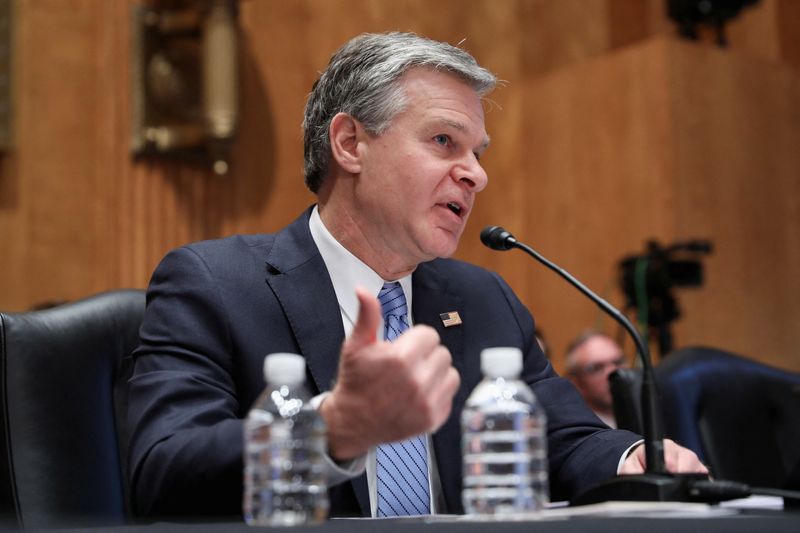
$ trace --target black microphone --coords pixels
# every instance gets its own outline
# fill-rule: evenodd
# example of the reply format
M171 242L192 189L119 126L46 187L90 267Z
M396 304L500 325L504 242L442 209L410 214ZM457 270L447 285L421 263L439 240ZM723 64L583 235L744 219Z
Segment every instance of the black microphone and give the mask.
M502 251L519 248L558 274L581 292L624 327L633 339L642 365L642 412L646 467L646 474L619 476L597 486L576 497L571 503L577 505L613 500L658 501L695 501L690 493L691 483L707 479L707 475L695 474L668 474L665 469L663 439L658 409L654 374L648 348L639 333L622 313L567 272L547 259L530 247L520 242L509 232L498 226L488 226L481 231L481 242L491 249Z
M500 251L509 250L517 241L512 235L503 228L498 226L487 226L481 231L480 238L482 243L491 249Z

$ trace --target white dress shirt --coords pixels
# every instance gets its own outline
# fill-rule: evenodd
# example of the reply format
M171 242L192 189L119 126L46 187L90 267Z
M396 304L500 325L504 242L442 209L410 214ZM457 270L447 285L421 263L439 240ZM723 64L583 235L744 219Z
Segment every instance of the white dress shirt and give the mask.
M330 233L324 225L318 212L319 207L315 206L310 217L309 224L312 237L319 250L330 276L339 305L344 329L345 337L349 336L353 329L358 316L359 306L355 291L356 287L362 287L376 297L386 281L398 281L403 289L407 303L409 325L413 326L412 305L412 289L411 274L397 280L384 280L368 266L341 245ZM377 482L375 449L371 449L366 456L347 464L339 465L337 470L352 477L361 473L366 466L371 513L374 518L377 512ZM436 512L436 503L442 496L430 435L426 435L428 452L430 508L432 514ZM384 322L382 316L376 334L377 339L383 339ZM319 403L323 399L324 395L319 397Z

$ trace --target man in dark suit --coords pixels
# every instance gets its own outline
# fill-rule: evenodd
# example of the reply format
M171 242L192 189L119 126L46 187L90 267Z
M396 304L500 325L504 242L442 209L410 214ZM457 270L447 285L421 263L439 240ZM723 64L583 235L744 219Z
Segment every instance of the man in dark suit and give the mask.
M498 275L446 257L453 255L476 196L489 181L478 160L488 145L481 98L494 87L496 79L463 50L406 33L357 36L336 53L309 95L304 123L306 182L319 201L284 230L272 235L239 236L185 246L170 253L154 272L130 389L129 413L131 485L137 511L147 515L240 513L242 489L242 419L264 386L261 368L266 353L297 352L306 358L310 386L318 394L319 410L327 425L332 515L385 515L380 452L391 442L420 439L427 459L427 493L421 512L461 512L461 460L459 418L465 400L480 378L479 352L489 346L517 346L524 352L523 375L547 410L551 491L554 499L566 498L621 471L640 471L644 460L640 448L628 453L640 437L627 432L610 430L595 418L568 381L558 378L536 344L533 318ZM391 343L377 337L385 319L376 296L383 286L399 287L409 310L401 320L413 326ZM669 443L667 463L680 470L703 469L693 454Z

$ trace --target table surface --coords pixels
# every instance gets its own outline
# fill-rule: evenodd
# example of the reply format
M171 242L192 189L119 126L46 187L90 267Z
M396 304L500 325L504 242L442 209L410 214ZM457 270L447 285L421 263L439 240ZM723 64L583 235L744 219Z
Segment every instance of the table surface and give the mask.
M800 533L800 511L787 511L746 507L733 509L725 507L689 504L642 508L612 502L584 508L577 512L570 509L552 510L533 516L516 519L492 520L453 516L435 516L389 519L332 519L321 525L273 529L282 532L337 533L364 533L376 531L383 533L407 533L423 531L427 533L518 533L534 531L538 533L555 533L584 531L618 533L632 532L661 533L726 533L767 531ZM158 522L151 524L128 525L101 529L113 533L212 533L263 530L271 528L252 528L241 522L187 523ZM93 528L62 529L59 531L100 531Z

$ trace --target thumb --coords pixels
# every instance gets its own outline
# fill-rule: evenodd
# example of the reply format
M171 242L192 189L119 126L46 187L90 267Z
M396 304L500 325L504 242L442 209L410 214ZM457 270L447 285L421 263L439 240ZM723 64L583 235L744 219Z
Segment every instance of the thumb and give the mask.
M352 353L357 351L364 347L376 342L376 332L380 321L381 313L380 305L376 297L361 287L356 287L356 293L359 303L359 313L353 330L343 346L343 353Z

